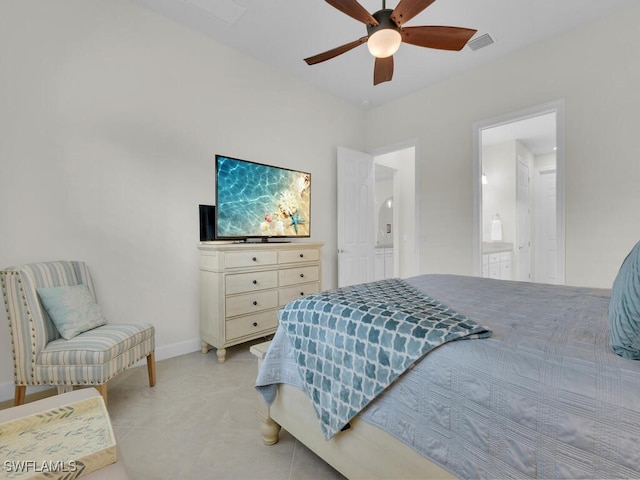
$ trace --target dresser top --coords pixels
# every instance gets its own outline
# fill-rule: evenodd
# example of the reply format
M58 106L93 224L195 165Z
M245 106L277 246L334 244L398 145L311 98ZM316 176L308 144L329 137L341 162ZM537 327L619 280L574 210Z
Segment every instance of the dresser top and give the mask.
M298 241L294 242L236 242L215 241L213 242L199 242L198 249L203 252L210 251L222 251L227 250L232 251L245 250L295 250L309 248L321 248L324 246L324 242L302 242Z

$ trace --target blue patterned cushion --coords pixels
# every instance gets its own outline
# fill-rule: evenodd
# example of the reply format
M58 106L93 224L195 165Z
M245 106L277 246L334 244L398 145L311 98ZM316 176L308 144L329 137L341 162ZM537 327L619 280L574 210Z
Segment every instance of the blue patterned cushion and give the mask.
M78 285L43 288L36 289L46 310L62 337L68 340L81 333L102 325L106 323L100 307L85 284Z
M633 359L640 359L640 242L638 242L631 251L624 261L614 282L608 311L610 332L610 343L614 352L623 357Z

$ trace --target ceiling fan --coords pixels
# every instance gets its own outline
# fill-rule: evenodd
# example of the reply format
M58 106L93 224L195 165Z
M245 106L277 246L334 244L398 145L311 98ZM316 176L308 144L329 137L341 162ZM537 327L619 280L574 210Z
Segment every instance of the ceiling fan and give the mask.
M394 68L393 55L399 48L402 42L429 48L458 51L464 47L477 30L459 27L447 26L425 26L403 27L405 23L420 13L436 0L400 0L395 9L386 9L386 0L382 0L382 9L371 14L356 0L325 0L332 6L355 19L367 25L367 35L347 44L305 59L308 66L326 61L349 51L366 42L370 52L375 57L374 76L374 85L391 80Z

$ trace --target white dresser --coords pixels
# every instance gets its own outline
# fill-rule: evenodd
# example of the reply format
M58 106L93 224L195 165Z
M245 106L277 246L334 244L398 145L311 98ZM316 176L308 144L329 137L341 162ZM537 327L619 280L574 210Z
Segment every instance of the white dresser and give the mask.
M211 346L216 348L219 362L224 363L227 347L274 333L278 325L277 312L279 308L297 297L320 291L322 285L321 258L323 243L279 243L199 244L200 256L200 333L203 353L207 353Z

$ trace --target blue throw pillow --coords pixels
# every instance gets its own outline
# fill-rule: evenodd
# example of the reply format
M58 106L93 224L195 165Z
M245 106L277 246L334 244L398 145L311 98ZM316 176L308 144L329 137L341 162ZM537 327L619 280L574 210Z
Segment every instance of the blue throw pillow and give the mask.
M608 311L610 334L610 343L614 352L623 357L633 359L640 359L640 242L638 242L631 251L622 264L613 285Z
M68 340L84 332L105 324L107 324L100 307L96 302L92 294L85 284L78 285L44 288L38 288L37 291L43 304L54 324L62 337Z

